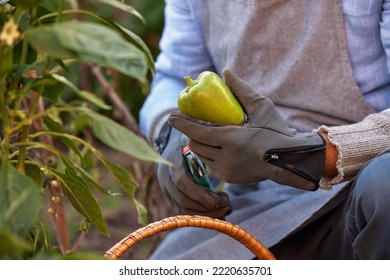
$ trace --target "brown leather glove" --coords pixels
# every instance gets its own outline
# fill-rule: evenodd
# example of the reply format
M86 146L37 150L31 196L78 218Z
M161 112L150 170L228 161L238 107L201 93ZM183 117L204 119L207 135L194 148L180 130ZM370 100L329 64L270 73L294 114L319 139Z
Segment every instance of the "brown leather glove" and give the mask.
M157 164L157 175L160 186L175 208L178 214L203 215L217 218L221 218L227 215L231 212L228 194L221 192L214 192L196 183L190 172L186 165L182 152L183 147L187 145L185 136L177 130L166 124L162 129L157 140L157 146L160 147L160 152L162 156L173 164L173 167L163 164Z
M224 125L196 120L178 111L173 112L169 118L169 123L174 127L189 137L189 146L207 166L211 173L225 181L233 183L247 183L256 182L267 178L279 183L307 190L316 190L319 186L325 158L325 142L319 134L313 133L299 133L294 129L290 128L278 112L272 101L253 90L250 86L230 71L224 68L223 74L225 81L237 98L247 115L247 122L241 126L233 125Z

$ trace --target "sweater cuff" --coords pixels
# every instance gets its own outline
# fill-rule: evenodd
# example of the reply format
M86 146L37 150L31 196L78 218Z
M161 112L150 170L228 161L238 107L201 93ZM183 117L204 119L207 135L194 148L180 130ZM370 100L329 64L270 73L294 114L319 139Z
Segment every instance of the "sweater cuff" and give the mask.
M329 140L338 150L338 158L336 167L339 174L332 178L327 178L323 177L320 182L320 188L327 189L331 189L333 185L349 180L354 177L367 162L387 149L390 145L390 114L386 113L379 113L369 115L360 122L355 124L338 126L332 127L322 126L317 129L316 132L327 132Z

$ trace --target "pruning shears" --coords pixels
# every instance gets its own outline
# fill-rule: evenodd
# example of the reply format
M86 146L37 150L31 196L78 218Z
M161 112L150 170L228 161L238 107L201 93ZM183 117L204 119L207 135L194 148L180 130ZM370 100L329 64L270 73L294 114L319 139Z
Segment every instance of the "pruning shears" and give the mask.
M182 151L189 170L197 183L209 189L209 190L214 191L214 187L209 178L206 171L206 167L205 165L194 152L192 152L188 146L184 146Z

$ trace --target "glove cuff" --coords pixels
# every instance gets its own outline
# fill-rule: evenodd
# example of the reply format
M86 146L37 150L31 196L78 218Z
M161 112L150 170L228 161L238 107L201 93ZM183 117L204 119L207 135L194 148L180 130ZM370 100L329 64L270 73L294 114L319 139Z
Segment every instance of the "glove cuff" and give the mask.
M158 115L152 123L148 133L146 136L147 140L150 144L154 145L157 138L158 138L161 131L165 123L166 123L171 112L175 110L175 108L170 108L166 110L165 110Z
M301 134L294 140L294 146L286 148L268 150L264 155L264 161L274 165L290 173L291 174L284 174L282 181L287 184L298 188L313 191L318 189L324 165L326 153L326 143L320 134L313 133L309 133L305 134Z

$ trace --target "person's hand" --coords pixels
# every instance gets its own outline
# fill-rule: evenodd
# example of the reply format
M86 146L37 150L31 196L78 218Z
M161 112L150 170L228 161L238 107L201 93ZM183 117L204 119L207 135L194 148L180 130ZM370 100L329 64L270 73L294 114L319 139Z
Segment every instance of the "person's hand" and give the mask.
M174 206L178 214L201 215L218 218L222 218L231 212L231 208L229 202L229 198L226 193L220 192L214 192L209 190L205 187L197 184L188 169L185 162L182 152L183 147L187 145L185 136L177 130L166 124L163 128L160 134L160 143L163 143L161 150L161 155L173 164L173 166L169 166L165 164L157 164L157 175L159 183L162 189Z
M224 125L196 120L178 111L174 111L169 118L169 123L190 138L188 143L191 150L196 153L207 166L211 173L220 179L232 183L247 183L256 182L267 178L279 183L307 190L316 190L319 186L319 181L321 177L325 156L325 143L322 137L316 133L299 133L294 129L290 128L278 112L272 101L253 90L250 86L229 70L224 69L223 74L226 83L237 98L247 115L247 122L241 126L233 125Z

